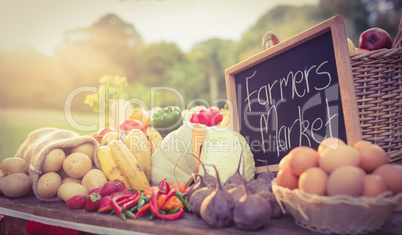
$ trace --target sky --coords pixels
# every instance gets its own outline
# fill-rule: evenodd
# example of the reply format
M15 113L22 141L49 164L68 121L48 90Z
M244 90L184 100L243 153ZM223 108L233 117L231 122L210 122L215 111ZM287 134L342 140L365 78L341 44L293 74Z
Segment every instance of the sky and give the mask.
M88 27L97 21L103 16L109 13L114 13L124 21L132 24L142 37L146 44L163 41L176 43L184 51L188 51L198 42L215 37L224 39L239 40L244 32L271 8L280 4L300 5L307 4L318 4L318 0L0 0L0 49L11 49L23 45L31 45L40 51L51 56L55 47L63 40L63 32L79 27L84 28Z

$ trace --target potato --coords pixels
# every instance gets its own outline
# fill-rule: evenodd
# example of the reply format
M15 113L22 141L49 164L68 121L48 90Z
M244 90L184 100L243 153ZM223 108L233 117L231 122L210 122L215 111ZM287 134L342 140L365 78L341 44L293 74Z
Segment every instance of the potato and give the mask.
M0 171L5 175L10 175L16 173L21 173L28 174L28 165L24 159L16 157L12 157L8 158L5 158L0 164Z
M87 188L84 186L80 184L74 183L63 183L59 188L57 192L57 196L61 199L65 201L66 201L70 198L77 195L87 196L88 192L89 192Z
M97 169L93 169L89 171L88 172L88 173L83 176L81 184L83 185L90 191L95 188L102 188L103 186L107 181L105 174L101 170Z
M81 179L74 178L70 177L65 177L67 178L62 179L61 184L68 183L76 183L81 184Z
M92 169L92 163L90 159L86 154L82 153L72 153L64 160L63 165L63 169L67 174L69 176L75 178L82 178L88 171Z
M21 173L16 173L5 176L0 182L0 189L3 193L5 196L13 198L21 197L27 194L32 188L32 180L27 174Z
M57 148L52 150L47 154L43 163L42 170L43 173L52 172L56 172L61 169L62 166L66 156L65 157L65 152L61 149L59 148Z
M61 185L61 178L57 173L53 172L49 172L40 176L39 181L38 179L37 192L38 196L42 198L47 199L51 198L57 195L58 190Z
M71 149L71 153L83 153L87 155L91 160L93 163L94 161L94 145L91 143L84 143Z

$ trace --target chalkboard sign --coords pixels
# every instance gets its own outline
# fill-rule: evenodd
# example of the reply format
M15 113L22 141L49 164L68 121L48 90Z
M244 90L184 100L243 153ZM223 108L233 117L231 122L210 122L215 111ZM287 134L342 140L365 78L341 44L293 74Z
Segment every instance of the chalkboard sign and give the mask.
M278 163L293 148L299 146L309 146L316 149L321 141L329 137L337 137L351 145L361 139L361 135L357 111L357 107L343 17L336 16L328 20L266 50L225 70L227 92L229 107L231 114L231 127L239 132L245 137L249 144L256 160L257 172L265 170L265 161L271 166L270 170L275 170Z

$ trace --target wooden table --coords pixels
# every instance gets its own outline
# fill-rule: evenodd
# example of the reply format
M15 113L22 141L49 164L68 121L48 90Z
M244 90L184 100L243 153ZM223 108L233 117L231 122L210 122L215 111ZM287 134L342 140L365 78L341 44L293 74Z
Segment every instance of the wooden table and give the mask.
M31 220L51 225L59 226L97 234L139 234L143 233L160 234L225 234L245 234L247 232L238 229L234 226L222 229L217 229L209 227L205 222L192 213L187 213L180 219L176 221L165 221L158 219L150 221L148 217L149 216L135 220L130 219L124 221L115 215L110 215L95 213L89 213L82 210L74 210L67 208L64 202L43 202L37 199L32 194L25 197L16 199L11 199L4 196L0 196L0 213L9 216L19 218L26 220ZM278 219L271 220L264 228L254 232L247 231L248 234L275 234L288 235L319 234L302 228L295 224L293 218L289 215L285 215ZM402 213L392 213L385 222L384 226L376 233L393 235L402 234Z

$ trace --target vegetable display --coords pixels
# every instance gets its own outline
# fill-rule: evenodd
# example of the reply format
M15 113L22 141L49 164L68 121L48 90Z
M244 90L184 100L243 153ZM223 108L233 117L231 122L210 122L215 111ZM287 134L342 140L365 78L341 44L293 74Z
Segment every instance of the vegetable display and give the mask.
M254 231L267 226L271 220L281 217L284 210L272 191L271 183L275 178L269 171L255 175L255 164L253 155L247 141L240 133L220 124L219 109L209 109L210 115L205 115L206 110L202 109L192 115L191 122L184 121L179 128L167 134L164 138L153 124L148 126L146 130L136 128L118 132L112 130L103 135L99 146L95 149L88 144L68 149L54 148L43 160L44 172L40 175L36 192L41 198L48 199L56 197L64 201L66 206L71 209L120 217L124 220L179 220L188 213L193 213L210 227L221 228L232 226L244 231ZM388 164L385 152L377 146L364 141L359 142L354 146L348 146L340 140L330 138L323 141L318 150L303 146L295 147L280 163L276 181L278 185L303 192L326 196L341 194L374 197L389 190L394 195L402 191L401 182L394 179L402 177L402 167ZM22 158L9 158L0 163L0 190L6 197L24 197L32 188L32 180L28 174L29 165ZM157 123L163 128L181 121L180 112L176 107L168 107L160 110L152 116L152 122ZM143 111L132 112L132 120L140 119ZM337 149L333 149L335 142ZM148 115L145 119L150 120Z

